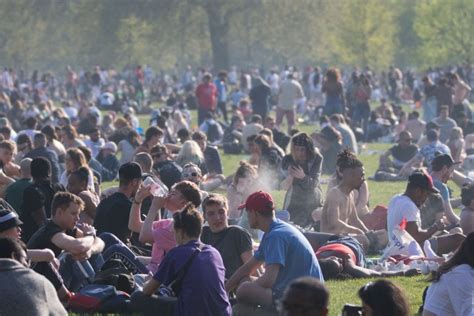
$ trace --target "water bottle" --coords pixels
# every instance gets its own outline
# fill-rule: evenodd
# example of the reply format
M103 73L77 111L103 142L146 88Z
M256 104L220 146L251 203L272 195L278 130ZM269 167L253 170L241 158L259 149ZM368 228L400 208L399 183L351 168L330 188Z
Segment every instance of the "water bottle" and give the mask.
M157 179L155 180L151 177L147 177L143 183L143 184L146 188L150 187L150 193L155 197L164 197L168 194L168 190L166 186L161 180Z

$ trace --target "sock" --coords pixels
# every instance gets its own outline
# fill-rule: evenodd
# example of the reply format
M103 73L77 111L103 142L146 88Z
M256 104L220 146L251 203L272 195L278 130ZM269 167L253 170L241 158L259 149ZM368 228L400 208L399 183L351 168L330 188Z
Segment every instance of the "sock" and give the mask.
M430 242L427 239L424 243L423 249L425 253L427 259L428 258L430 259L441 258L432 250Z

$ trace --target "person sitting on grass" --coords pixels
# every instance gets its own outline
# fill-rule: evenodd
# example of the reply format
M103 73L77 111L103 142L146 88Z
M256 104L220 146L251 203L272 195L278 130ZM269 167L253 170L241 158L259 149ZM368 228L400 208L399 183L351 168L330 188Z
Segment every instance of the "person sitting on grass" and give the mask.
M382 279L374 282L369 282L358 290L358 295L362 301L362 311L363 315L374 316L382 315L387 316L407 316L411 315L408 301L402 290L391 281Z
M340 161L339 170L341 177L340 183L329 191L323 208L321 220L321 232L336 234L363 234L369 231L358 216L352 191L357 190L361 187L365 180L365 174L362 162L355 157L350 151L346 149L338 155L338 161Z
M68 183L67 187L68 191L76 195L81 198L84 203L84 209L79 216L81 217L80 222L90 224L88 225L93 225L96 213L96 209L100 201L99 197L95 193L88 190L88 180L90 176L89 170L85 167L81 167L74 171L69 175L68 179Z
M329 312L329 293L326 287L318 279L311 277L302 277L292 281L285 291L282 299L280 302L280 310L284 312L284 315L299 315L304 316L308 315L315 316L326 316Z
M417 170L408 179L408 183L404 194L399 194L394 196L388 204L387 229L390 240L394 240L393 229L398 226L404 221L406 221L406 232L412 236L419 245L423 247L427 256L446 254L456 249L466 237L462 234L456 233L438 236L434 236L434 234L445 229L446 225L444 217L437 220L432 226L425 230L421 228L421 218L419 209L425 202L429 193L440 193L434 186L432 178L422 170Z
M463 209L460 216L460 225L463 231L463 233L467 235L474 232L474 184L470 184L463 187L461 193L462 204L465 205Z
M380 156L379 167L375 175L375 180L386 181L396 181L403 180L407 178L398 174L402 167L418 153L418 146L412 143L412 134L408 131L402 131L398 137L398 144L393 146Z
M404 164L400 170L399 173L400 176L405 176L410 175L413 171L420 163L424 162L425 166L431 168L431 163L434 158L438 152L444 154L451 154L449 147L439 141L439 133L436 129L432 129L427 132L427 139L429 143L420 148L419 152L411 159Z
M448 154L442 154L437 156L432 160L431 165L431 175L433 180L433 184L440 192L443 202L444 215L445 215L448 222L452 225L458 225L460 220L459 216L454 213L453 208L451 204L450 195L449 189L446 183L452 178L455 166L461 162L455 162L452 157Z
M281 298L285 289L291 281L302 276L312 276L323 282L323 277L315 255L308 241L301 232L292 226L275 218L274 202L270 194L262 191L258 191L250 195L242 206L248 214L249 223L251 228L257 228L265 232L259 247L254 256L235 272L225 285L228 292L235 289L238 302L244 305L261 306L274 308L277 300ZM257 279L250 276L265 263L265 272Z
M63 250L66 254L62 257L59 271L67 288L72 291L77 291L86 281L92 281L96 271L100 268L102 259L101 256L93 256L101 253L104 248L104 242L99 238L95 236L95 229L91 226L86 224L80 225L81 229L77 227L81 212L84 207L83 201L78 197L71 193L65 192L58 192L54 197L51 208L52 214L52 218L33 235L28 243L28 249L43 249L47 248L52 250L57 259ZM78 261L82 269L77 265ZM85 271L87 275L83 275ZM81 278L77 278L80 274Z
M66 316L68 313L60 302L53 286L46 278L29 269L29 263L27 258L26 247L21 241L16 238L0 237L0 290L2 294L2 303L0 306L0 314L5 315L55 315Z
M9 140L4 140L0 142L0 160L3 166L3 170L6 176L11 177L18 177L22 174L20 172L20 168L13 160L14 156L16 152L16 144Z
M228 280L239 267L252 258L253 254L252 241L251 237L248 231L238 226L229 226L227 219L228 211L227 200L224 196L217 194L211 194L203 200L202 205L204 218L208 222L208 226L204 226L201 237L201 241L214 247L218 250L222 257L226 271L225 275Z
M32 263L32 269L48 278L54 286L60 299L66 301L71 297L71 293L66 288L58 271L58 263L55 258L55 255L52 250L46 248L44 249L26 249L27 257ZM18 240L21 240L21 225L23 224L19 219L16 213L4 209L0 209L0 237L6 237ZM45 264L36 265L40 262L44 262Z
M139 241L142 243L152 243L152 249L151 258L142 259L147 262L147 267L150 272L155 273L163 258L172 248L176 246L176 241L173 230L173 219L162 219L161 210L163 207L173 214L180 211L190 202L197 208L201 203L201 196L200 191L196 184L189 181L181 181L174 185L166 197L154 197L148 213L144 221L142 221L140 210L143 200L150 195L150 187L140 186L136 194L130 213L128 224L128 228L134 232L139 233Z
M432 283L428 288L423 308L423 316L450 315L472 315L474 308L474 302L473 298L474 288L474 233L470 233L463 242L451 258L440 266L438 271L434 272L431 278Z
M132 304L142 312L161 312L159 304L154 304L154 298L149 298L163 285L172 287L177 296L177 301L174 307L174 315L194 315L198 316L211 315L232 315L232 309L224 285L224 279L225 269L219 252L211 246L203 244L199 241L203 223L203 217L196 209L193 204L189 202L182 211L173 214L173 225L175 237L178 245L167 253L154 276L143 285L143 292L136 292L132 298ZM180 270L183 275L181 285L173 288L172 284Z

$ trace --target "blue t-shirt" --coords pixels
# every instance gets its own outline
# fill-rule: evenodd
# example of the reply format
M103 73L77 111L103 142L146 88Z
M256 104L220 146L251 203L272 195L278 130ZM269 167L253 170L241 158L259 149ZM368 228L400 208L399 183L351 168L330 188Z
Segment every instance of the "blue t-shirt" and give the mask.
M215 82L214 82L217 89L218 94L217 97L219 102L225 102L227 99L227 93L226 86L224 82L218 79L216 79Z
M432 142L428 144L427 144L421 148L417 155L418 158L424 158L424 164L429 167L427 168L431 171L431 163L432 161L435 157L437 152L441 153L442 154L447 154L451 155L451 153L449 147L442 143L438 141L434 142Z
M440 191L440 194L444 202L449 201L450 195L449 190L446 184L445 184L439 180L435 179L433 179L433 183L434 187Z
M272 288L275 298L281 297L286 287L295 279L304 276L312 276L324 282L322 274L317 259L309 242L300 231L291 225L276 219L271 224L269 232L265 233L259 247L253 256L260 261L264 261L266 265L273 264L278 264L281 266L276 280Z
M181 290L178 294L178 301L175 310L175 315L200 315L204 316L211 315L231 315L232 311L224 285L225 273L225 268L221 257L218 251L210 245L204 245L201 252L194 259L183 279ZM191 241L183 245L180 245L170 250L164 258L153 278L161 284L168 285L173 279L177 271L185 264L188 259L200 244L198 241Z

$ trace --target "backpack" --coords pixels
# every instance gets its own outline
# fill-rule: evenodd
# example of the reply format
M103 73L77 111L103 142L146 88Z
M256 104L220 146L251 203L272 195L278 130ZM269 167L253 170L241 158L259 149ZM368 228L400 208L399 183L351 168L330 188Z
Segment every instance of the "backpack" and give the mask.
M100 272L97 273L94 279L94 284L101 285L110 285L120 291L130 294L134 291L135 287L135 281L133 275L125 266L120 260L116 259L111 259L106 261L102 267Z
M121 291L117 291L115 287L110 285L91 284L84 287L70 299L67 306L68 310L77 313L115 313L126 312L130 296L126 293Z

